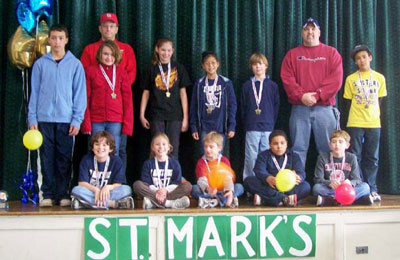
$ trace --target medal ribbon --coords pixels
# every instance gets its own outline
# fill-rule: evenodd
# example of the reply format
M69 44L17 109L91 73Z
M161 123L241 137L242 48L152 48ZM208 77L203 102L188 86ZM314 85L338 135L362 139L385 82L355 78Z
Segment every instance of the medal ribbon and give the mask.
M95 157L94 160L94 166L96 177L97 177L96 182L96 187L100 188L103 187L105 179L105 176L107 172L109 166L110 158L109 156L106 161L106 163L103 172L102 176L101 177L98 168L98 163ZM100 176L101 178L101 183L100 180Z
M275 165L279 172L281 169L285 169L287 162L287 154L285 153L284 161L283 162L282 167L280 167L278 162L275 156L273 155L272 154L272 159Z
M202 158L204 161L207 167L209 174L211 172L210 169L207 159L206 159L204 155ZM219 161L217 163L219 164L221 160L222 156L223 155L219 154L217 160Z
M261 81L260 82L260 86L258 96L257 93L255 83L255 77L251 80L252 82L252 86L253 92L255 99L257 107L257 109L259 109L260 101L261 103L261 98L263 90L263 82L265 78Z
M333 174L335 170L335 166L333 158L333 154L331 152L330 154L330 161L332 170L332 174ZM345 153L343 156L341 167L341 171L343 172L345 161Z
M169 161L167 157L167 160L165 161L164 172L164 180L163 187L161 187L161 172L160 172L157 158L153 158L155 159L156 172L157 172L158 179L158 183L159 187L157 188L164 188L168 186L166 185L170 183L168 182L167 184L167 173Z
M360 70L358 70L358 75L360 84L362 88L362 92L363 92L366 104L364 105L369 105L369 97L372 84L372 71L370 70L369 78L367 87L366 89L363 87L361 75Z
M167 79L165 79L165 77L163 69L161 63L158 63L158 66L161 73L162 82L163 82L167 90L168 93L169 91L170 76L171 72L171 64L169 61L168 65L167 74Z
M108 76L104 70L101 64L99 64L100 69L109 86L113 93L115 93L115 89L116 73L116 68L115 64L113 64L113 68L112 83L110 80Z

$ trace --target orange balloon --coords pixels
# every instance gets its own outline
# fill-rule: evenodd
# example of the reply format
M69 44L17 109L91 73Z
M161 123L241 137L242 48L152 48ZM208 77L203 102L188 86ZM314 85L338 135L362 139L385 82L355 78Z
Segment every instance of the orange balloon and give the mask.
M214 161L210 162L208 162L209 168L210 170L207 176L210 187L217 189L219 191L223 191L227 184L231 182L235 183L235 174L232 168L230 167L226 164L222 162Z

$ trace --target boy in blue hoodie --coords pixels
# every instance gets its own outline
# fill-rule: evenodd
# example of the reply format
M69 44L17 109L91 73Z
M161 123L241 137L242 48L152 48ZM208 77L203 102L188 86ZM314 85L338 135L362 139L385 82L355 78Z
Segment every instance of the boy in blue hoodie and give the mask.
M190 107L190 126L194 140L200 140L202 145L205 136L211 131L215 131L223 135L225 142L225 137L233 138L235 134L237 104L232 81L225 77L216 73L220 64L216 54L210 51L206 51L202 53L202 66L207 75L197 80L196 81L193 89ZM201 154L204 154L203 146L201 145Z
M68 30L62 25L54 25L50 28L48 42L51 47L51 52L43 56L35 62L32 70L31 83L31 94L29 104L28 120L30 129L39 129L43 136L43 143L40 149L41 161L41 168L43 179L41 190L43 193L43 198L40 202L40 207L48 207L53 206L53 203L58 203L62 206L70 206L69 185L71 177L71 164L74 136L78 134L81 123L83 119L86 106L86 94L85 77L83 67L79 60L69 51L65 51L65 47L68 42Z

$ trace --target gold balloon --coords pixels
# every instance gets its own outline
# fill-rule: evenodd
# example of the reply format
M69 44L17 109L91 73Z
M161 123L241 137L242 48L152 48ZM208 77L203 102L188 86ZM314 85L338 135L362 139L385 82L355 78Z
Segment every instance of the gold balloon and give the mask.
M36 43L35 47L36 53L36 59L43 55L47 54L51 49L50 45L48 43L48 36L49 28L47 24L43 19L39 24L37 29L36 38Z
M7 46L8 54L12 64L13 64L22 70L31 67L34 61L35 57L34 49L35 47L35 38L34 38L26 32L26 30L19 26L14 34L9 41Z

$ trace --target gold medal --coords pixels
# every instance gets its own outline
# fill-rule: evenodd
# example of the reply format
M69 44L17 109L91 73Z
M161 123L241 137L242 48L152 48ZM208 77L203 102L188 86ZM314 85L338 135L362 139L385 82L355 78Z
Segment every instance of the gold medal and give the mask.
M208 114L211 114L213 110L210 106L209 108L206 109L208 110L206 110Z
M166 93L166 97L168 98L172 95L171 94L168 90Z
M260 115L261 113L261 109L257 108L255 111L257 115Z
M113 92L112 94L111 92L111 95L112 99L116 99L117 95Z

